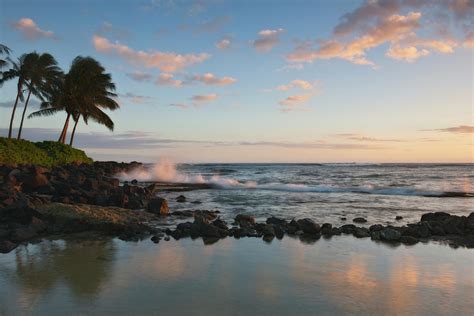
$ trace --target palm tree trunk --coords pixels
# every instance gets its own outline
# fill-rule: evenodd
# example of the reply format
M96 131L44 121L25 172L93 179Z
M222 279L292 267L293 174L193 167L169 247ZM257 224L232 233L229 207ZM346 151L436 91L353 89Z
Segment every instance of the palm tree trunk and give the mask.
M9 127L9 131L8 138L11 138L12 134L12 130L13 124L15 113L17 106L20 95L20 90L18 90L16 99L13 108L10 123Z
M77 120L75 120L74 126L72 131L70 139L70 144L69 144L72 148L74 138L77 125L80 117L78 117Z
M65 142L67 132L70 116L69 112L67 115L67 116L63 129L59 138L58 141L59 142L64 144Z
M31 90L30 90L27 97L24 107L24 109L22 115L21 121L18 133L17 139L20 140L21 138L22 129L25 115L29 101L31 94Z

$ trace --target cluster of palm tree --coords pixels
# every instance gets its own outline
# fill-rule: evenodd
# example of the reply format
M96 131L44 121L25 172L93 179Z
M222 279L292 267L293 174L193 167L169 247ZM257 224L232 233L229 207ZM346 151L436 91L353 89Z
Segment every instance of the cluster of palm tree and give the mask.
M19 102L25 102L18 131L17 139L21 139L21 135L28 104L32 95L41 101L40 109L30 114L28 118L53 115L62 111L66 112L66 119L58 141L65 144L70 120L73 119L74 124L69 143L72 147L77 126L81 118L87 126L89 119L105 126L112 131L115 124L103 110L114 110L119 108L119 104L115 100L116 95L114 92L116 88L111 76L99 62L92 58L79 56L74 59L68 73L64 74L54 57L47 53L39 54L35 52L23 54L16 62L8 57L4 60L2 56L7 56L12 52L7 46L0 44L0 87L6 81L17 79L16 96L11 115L8 138L11 138L15 113ZM8 66L9 70L1 71Z

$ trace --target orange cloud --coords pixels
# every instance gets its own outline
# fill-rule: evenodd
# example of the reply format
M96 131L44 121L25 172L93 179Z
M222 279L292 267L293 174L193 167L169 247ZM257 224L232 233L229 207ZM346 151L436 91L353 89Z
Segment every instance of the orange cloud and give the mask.
M157 68L165 72L174 72L180 70L193 64L200 63L210 58L210 55L205 53L197 54L187 54L183 55L170 52L162 52L153 50L146 52L141 50L136 51L129 47L118 42L112 43L106 38L96 35L94 35L92 41L94 46L97 51L106 54L115 54L124 59L132 65L139 65L151 68Z
M16 22L13 23L13 28L14 28L21 32L26 39L31 40L35 40L41 38L45 38L56 39L56 37L52 31L47 31L43 30L37 26L37 24L30 18L22 18Z

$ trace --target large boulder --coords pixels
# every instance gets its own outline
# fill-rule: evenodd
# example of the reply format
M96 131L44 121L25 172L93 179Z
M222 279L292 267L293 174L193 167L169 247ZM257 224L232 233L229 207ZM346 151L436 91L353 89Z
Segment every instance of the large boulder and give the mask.
M319 234L321 230L321 229L320 225L315 223L313 220L306 218L305 219L301 219L297 221L298 224L302 231L307 234Z
M169 209L168 204L166 199L156 197L151 199L150 199L147 206L147 211L158 215L169 215Z

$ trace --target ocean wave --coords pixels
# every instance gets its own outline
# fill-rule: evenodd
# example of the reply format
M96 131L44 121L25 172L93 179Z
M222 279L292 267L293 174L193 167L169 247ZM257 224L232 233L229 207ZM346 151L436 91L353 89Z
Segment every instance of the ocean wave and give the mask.
M400 186L378 187L371 185L367 185L351 187L345 187L329 185L312 185L293 183L259 183L255 181L243 181L232 178L215 175L204 176L201 174L185 174L176 169L176 164L170 161L164 160L156 164L135 169L128 172L124 172L117 175L122 181L129 181L135 179L140 181L151 182L183 183L194 184L208 184L211 188L225 190L235 190L239 189L293 192L334 193L346 193L407 196L436 197L453 197L474 198L474 192L453 190L447 191L426 190L407 186Z

